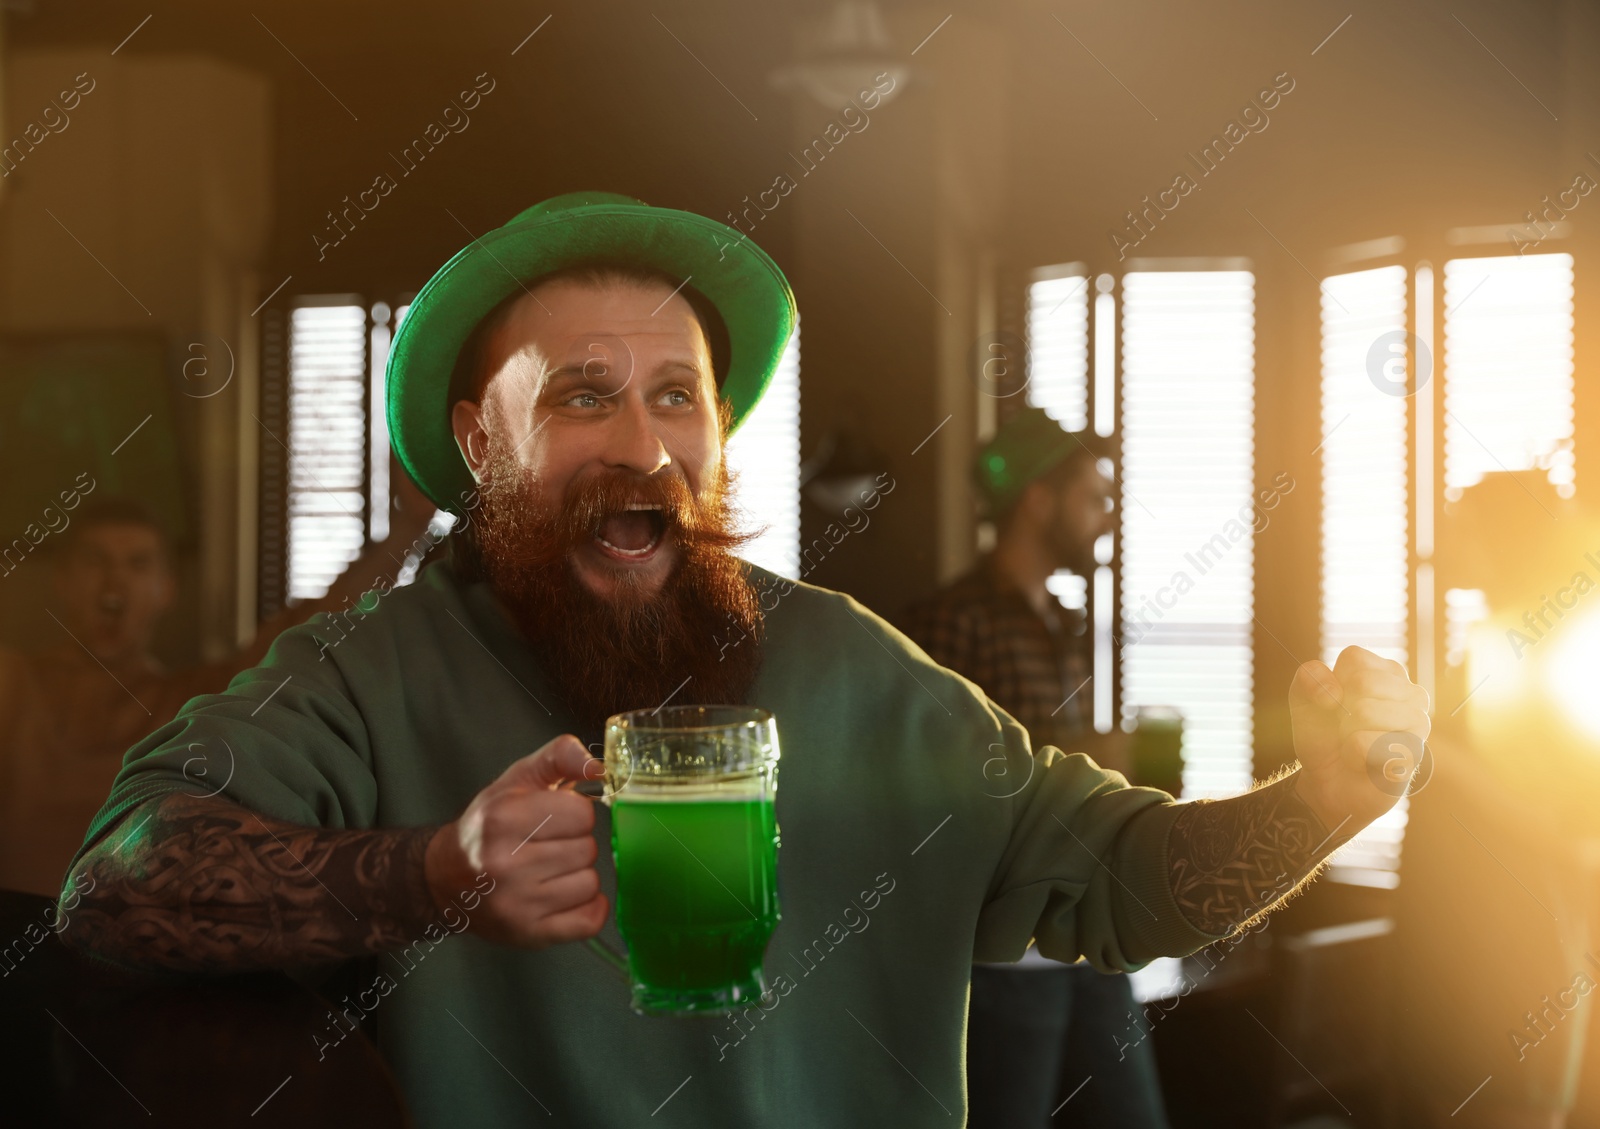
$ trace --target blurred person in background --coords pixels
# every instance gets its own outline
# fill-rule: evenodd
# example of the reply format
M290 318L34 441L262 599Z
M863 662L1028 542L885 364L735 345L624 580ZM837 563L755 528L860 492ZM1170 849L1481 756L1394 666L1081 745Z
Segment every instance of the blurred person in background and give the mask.
M1102 766L1128 774L1126 736L1118 730L1098 735L1084 721L1089 661L1085 615L1065 608L1047 588L1047 580L1061 569L1092 577L1095 541L1113 531L1111 482L1098 466L1110 448L1092 433L1067 433L1041 409L1028 407L1004 424L974 462L975 481L998 531L995 546L965 575L904 613L900 627L939 663L969 678L1027 729L1034 744L1087 753ZM1032 947L1015 964L978 964L973 966L967 1054L972 1129L1027 1129L1048 1124L1114 1125L1142 1129L1161 1129L1167 1125L1152 1044L1142 1040L1128 1048L1118 1038L1138 1008L1127 976L1049 960ZM1069 1094L1073 1099L1058 1121L1051 1116ZM1077 1093L1084 1074L1092 1081Z
M1433 774L1425 761L1417 774L1406 833L1398 912L1402 1054L1422 1107L1411 1115L1415 1123L1505 1129L1561 1129L1575 1103L1594 986L1600 985L1600 956L1592 952L1590 923L1600 842L1600 521L1557 493L1542 473L1490 472L1445 508L1435 555L1439 589L1453 608L1455 662L1440 666L1439 723L1427 746L1449 769ZM1395 747L1401 768L1411 754Z
M261 624L252 643L219 661L172 671L151 650L157 626L177 598L177 580L169 534L146 506L129 497L88 499L65 532L53 558L54 617L62 629L60 641L26 653L0 647L0 888L56 896L67 866L108 792L130 745L171 718L191 697L221 692L235 674L259 663L281 631L322 612L339 612L369 589L380 573L396 574L435 510L396 467L397 501L389 538L368 548L317 600L300 602ZM197 793L213 792L224 784L229 765L222 757L197 757L193 770Z

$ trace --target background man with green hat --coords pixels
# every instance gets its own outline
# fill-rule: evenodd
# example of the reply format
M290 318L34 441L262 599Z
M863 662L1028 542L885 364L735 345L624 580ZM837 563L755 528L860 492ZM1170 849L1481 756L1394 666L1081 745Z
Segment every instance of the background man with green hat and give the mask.
M1046 580L1064 568L1088 579L1094 573L1094 541L1113 530L1112 483L1097 465L1111 448L1092 432L1069 433L1041 409L1028 406L1004 423L974 459L973 478L997 534L995 546L967 574L904 612L898 625L934 659L977 683L992 700L1023 724L1034 742L1088 754L1101 766L1127 772L1121 732L1099 735L1084 723L1090 668L1085 616L1065 608L1046 587ZM1140 1012L1126 976L1101 972L1088 963L1061 964L1032 949L1016 964L979 964L973 970L967 1053L971 1126L1022 1129L1053 1124L1160 1129L1167 1125L1151 1042L1129 1038L1129 1020Z
M779 268L749 241L702 217L597 192L547 200L461 250L420 292L390 355L391 435L400 458L427 495L463 516L449 554L407 587L388 591L336 648L320 647L315 623L290 630L224 693L197 698L132 750L67 877L64 939L121 964L192 974L338 964L358 977L354 994L422 1127L551 1124L803 1127L959 1125L965 1110L961 1047L971 964L1019 959L1032 938L1046 955L1119 971L1209 944L1270 907L1341 841L1395 802L1368 779L1363 755L1376 730L1427 731L1426 702L1399 666L1351 647L1335 672L1308 662L1290 691L1302 771L1243 798L1183 805L1056 749L1033 745L1020 723L850 597L797 582L776 602L760 598L779 579L736 558L723 454L727 434L758 399L793 325L793 298ZM770 995L735 1017L671 1020L633 1015L626 985L580 941L614 933L608 809L574 788L598 767L584 746L608 712L673 703L751 702L773 711L783 735L781 922L766 953ZM200 749L217 769L202 784L185 775ZM749 633L723 662L717 638ZM866 919L856 905L864 890L878 892Z

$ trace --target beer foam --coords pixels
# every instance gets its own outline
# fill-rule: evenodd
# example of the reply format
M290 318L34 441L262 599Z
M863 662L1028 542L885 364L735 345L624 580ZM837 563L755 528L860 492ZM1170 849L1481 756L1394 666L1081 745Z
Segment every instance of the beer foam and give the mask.
M772 798L775 782L764 779L764 774L753 772L729 778L698 780L692 777L660 778L645 779L637 775L609 794L611 802L666 803L710 802L747 802Z

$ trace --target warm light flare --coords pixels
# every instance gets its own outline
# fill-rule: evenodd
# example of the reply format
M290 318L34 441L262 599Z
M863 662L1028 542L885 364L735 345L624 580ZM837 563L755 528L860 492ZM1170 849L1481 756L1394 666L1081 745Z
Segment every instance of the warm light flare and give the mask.
M1544 676L1552 695L1568 716L1587 736L1600 740L1600 606L1584 610L1561 625L1551 642L1552 649L1547 659Z

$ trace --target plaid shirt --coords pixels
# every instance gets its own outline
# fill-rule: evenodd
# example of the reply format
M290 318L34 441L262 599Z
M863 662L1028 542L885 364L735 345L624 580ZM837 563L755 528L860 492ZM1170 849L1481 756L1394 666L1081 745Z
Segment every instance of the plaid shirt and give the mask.
M987 554L971 571L925 601L913 604L902 613L897 625L939 663L970 679L1028 730L1035 748L1049 743L1071 752L1073 739L1085 729L1083 685L1088 676L1085 616L1051 601L1048 618L1039 616L1023 594L997 575Z

